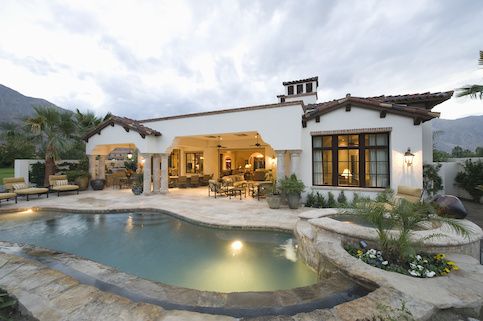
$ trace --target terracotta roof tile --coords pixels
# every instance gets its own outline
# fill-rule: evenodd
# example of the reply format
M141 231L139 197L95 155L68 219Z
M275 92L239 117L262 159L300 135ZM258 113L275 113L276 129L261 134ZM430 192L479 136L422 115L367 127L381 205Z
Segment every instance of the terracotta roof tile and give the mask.
M138 121L125 117L121 117L113 115L111 117L86 134L83 138L86 142L91 137L96 134L100 134L103 129L110 125L112 126L117 125L121 126L128 132L131 130L138 132L143 139L147 136L161 136L161 133L155 130L145 126Z
M290 85L302 83L316 81L318 85L318 76L315 77L307 78L306 79L302 79L291 81L283 82L283 86Z

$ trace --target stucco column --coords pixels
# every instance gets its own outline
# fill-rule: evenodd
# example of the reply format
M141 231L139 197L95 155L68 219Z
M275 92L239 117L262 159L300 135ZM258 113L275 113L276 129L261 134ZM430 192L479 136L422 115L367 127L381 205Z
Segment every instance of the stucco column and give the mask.
M144 163L143 178L143 194L146 195L150 195L151 193L151 162L152 162L151 158L152 154L142 154L143 157L145 161Z
M299 179L300 177L300 157L301 151L299 150L291 150L293 151L289 151L290 157L290 174L295 174Z
M96 155L88 155L89 167L89 171L90 179L92 180L97 178L96 175Z
M160 155L158 154L154 154L153 157L153 193L159 193L160 191Z
M276 150L275 152L277 156L277 179L280 179L285 177L285 150Z
M168 191L168 182L169 178L168 167L168 160L169 154L165 153L161 155L161 185L160 192L164 194L169 192Z
M106 157L105 155L101 155L99 156L98 165L98 173L99 179L105 179L105 163Z

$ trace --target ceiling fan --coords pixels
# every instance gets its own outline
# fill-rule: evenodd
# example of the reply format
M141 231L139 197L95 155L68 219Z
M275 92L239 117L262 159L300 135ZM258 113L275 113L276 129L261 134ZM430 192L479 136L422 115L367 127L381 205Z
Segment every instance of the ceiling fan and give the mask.
M256 143L249 146L254 146L258 148L264 147L269 145L261 144L260 145L259 138L259 134L256 134Z
M218 143L215 147L219 149L224 149L229 147L224 146L221 144L222 138L221 136L216 137L218 138Z

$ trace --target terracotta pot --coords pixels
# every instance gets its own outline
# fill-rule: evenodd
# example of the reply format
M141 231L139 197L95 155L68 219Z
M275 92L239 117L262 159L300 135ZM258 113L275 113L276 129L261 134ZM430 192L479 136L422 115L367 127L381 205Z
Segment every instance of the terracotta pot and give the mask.
M87 190L89 185L89 177L87 176L80 176L75 179L75 183L79 186L79 190L82 191Z

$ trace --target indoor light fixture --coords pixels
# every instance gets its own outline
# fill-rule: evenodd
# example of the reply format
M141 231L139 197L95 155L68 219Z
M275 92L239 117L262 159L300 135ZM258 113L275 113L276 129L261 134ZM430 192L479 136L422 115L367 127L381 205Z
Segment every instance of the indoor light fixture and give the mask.
M345 168L347 169L344 169L341 175L342 176L346 178L346 179L350 177L352 177L352 175L349 169Z
M408 148L404 155L404 160L406 164L408 167L412 165L413 161L415 155L412 152L411 154L411 150L408 146Z
M133 155L130 151L127 155L128 160L129 159L132 159Z

